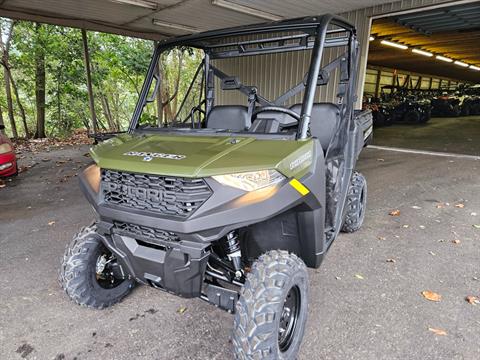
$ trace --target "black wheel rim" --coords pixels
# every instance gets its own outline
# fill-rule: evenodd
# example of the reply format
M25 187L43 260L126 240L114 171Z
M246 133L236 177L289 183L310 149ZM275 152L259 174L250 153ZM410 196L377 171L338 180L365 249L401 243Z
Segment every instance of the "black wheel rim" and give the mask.
M125 279L122 269L115 256L107 249L104 246L98 253L95 264L94 273L95 279L99 286L105 289L112 289L120 285Z
M292 343L297 329L298 318L300 314L301 302L301 297L299 288L295 284L289 291L284 301L280 319L278 337L278 344L281 352L287 351Z
M359 209L359 215L362 216L364 211L365 203L365 192L363 188L362 188L360 196Z

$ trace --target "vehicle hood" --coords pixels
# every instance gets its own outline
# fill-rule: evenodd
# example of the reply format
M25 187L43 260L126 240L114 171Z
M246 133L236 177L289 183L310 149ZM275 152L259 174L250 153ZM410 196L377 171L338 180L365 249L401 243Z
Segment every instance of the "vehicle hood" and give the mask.
M313 156L313 141L277 140L266 140L243 136L191 136L163 134L147 135L122 135L106 141L92 148L91 153L93 159L102 168L130 172L187 177L204 177L225 174L270 169L275 168L287 176L299 175L299 173L306 173L312 162Z

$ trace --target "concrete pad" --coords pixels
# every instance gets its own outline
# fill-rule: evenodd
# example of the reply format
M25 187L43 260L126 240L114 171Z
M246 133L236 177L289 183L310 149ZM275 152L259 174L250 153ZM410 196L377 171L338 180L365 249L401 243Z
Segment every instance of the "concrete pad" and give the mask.
M433 118L426 124L415 125L411 124L398 124L388 127L375 128L374 133L374 144L378 145L405 148L466 154L475 155L480 155L480 116L470 116L468 117L438 118Z
M364 227L355 234L341 235L331 249L320 269L310 271L310 303L307 329L299 359L480 359L480 306L471 305L464 300L467 295L480 296L480 230L472 226L480 223L480 161L437 157L366 149L358 165L367 178L369 190L368 207ZM93 212L80 193L74 173L91 161L84 155L88 148L80 147L42 153L22 160L23 164L37 164L0 190L0 359L227 359L232 357L230 335L234 317L200 300L182 299L142 285L121 303L109 309L97 311L79 307L69 300L57 283L57 273L64 248L75 232L93 220ZM435 291L443 296L440 302L427 301L420 293L425 290ZM429 328L446 330L447 336L435 335ZM400 209L400 216L389 216L390 211ZM187 308L182 314L177 310Z

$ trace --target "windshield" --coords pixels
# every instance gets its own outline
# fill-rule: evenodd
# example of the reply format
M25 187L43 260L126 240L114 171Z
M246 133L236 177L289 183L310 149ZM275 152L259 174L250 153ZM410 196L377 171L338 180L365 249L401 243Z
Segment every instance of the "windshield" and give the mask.
M268 133L297 133L301 125L303 113L308 108L310 112L313 102L322 102L322 92L315 89L331 82L339 83L348 79L348 50L352 33L333 24L327 31L323 43L319 42L318 28L310 25L302 30L264 32L239 35L235 33L222 37L217 35L195 38L195 42L179 41L170 45L160 44L156 50L131 124L130 131L137 129L163 129L174 130L187 129L198 131ZM337 58L330 56L322 60L323 47L344 48L345 52L331 52L341 55ZM307 107L303 104L305 97L309 100ZM303 131L304 137L309 132Z

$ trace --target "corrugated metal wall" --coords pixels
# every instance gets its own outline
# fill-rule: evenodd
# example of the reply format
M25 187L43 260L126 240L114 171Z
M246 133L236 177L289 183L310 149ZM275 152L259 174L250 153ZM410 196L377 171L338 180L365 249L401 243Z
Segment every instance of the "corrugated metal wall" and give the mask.
M245 84L254 84L258 86L260 94L269 99L275 98L282 94L285 90L297 83L306 74L309 58L306 51L283 54L274 54L255 57L247 57L224 60L215 64L228 74L239 76ZM365 79L371 17L375 16L443 3L449 3L453 1L443 0L403 0L340 14L356 25L361 48L357 90L358 97L357 108L361 107L361 101ZM220 92L217 96L217 104L228 104L246 102L245 97L239 97L237 92ZM318 100L336 102L336 89L333 80L328 85L321 87L318 96ZM335 49L326 49L324 60L325 64L338 57L343 50ZM298 102L302 100L298 95L293 102Z

